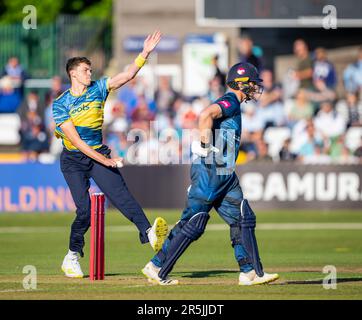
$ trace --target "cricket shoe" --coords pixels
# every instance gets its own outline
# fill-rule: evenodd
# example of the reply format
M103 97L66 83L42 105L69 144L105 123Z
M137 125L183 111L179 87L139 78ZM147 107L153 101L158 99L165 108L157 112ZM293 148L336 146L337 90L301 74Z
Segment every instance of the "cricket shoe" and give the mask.
M83 276L84 276L79 263L79 256L76 254L72 255L68 254L65 257L61 268L67 277L76 278L83 278Z
M152 227L149 229L148 236L150 244L154 251L157 252L161 249L164 242L167 236L168 231L168 227L167 223L164 218L158 217L157 217Z
M166 278L167 279L161 279L158 275L159 272L161 268L160 268L156 266L150 261L142 270L142 272L147 278L150 283L159 285L164 286L174 285L178 285L179 281L178 280Z
M239 285L243 285L246 286L263 284L271 282L277 280L279 277L279 275L275 273L276 274L269 274L264 272L264 275L261 277L256 274L255 270L251 270L250 272L246 273L241 272L239 276Z

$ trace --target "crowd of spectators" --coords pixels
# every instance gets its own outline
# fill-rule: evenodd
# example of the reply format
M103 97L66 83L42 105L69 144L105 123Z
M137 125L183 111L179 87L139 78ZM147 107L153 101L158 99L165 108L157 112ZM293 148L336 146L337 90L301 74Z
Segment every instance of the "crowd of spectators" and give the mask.
M362 136L358 147L351 148L346 141L346 133L351 128L362 128L362 46L359 50L355 61L347 66L342 74L338 74L334 65L328 58L328 51L320 46L311 53L306 42L301 39L295 40L293 48L297 63L285 76L282 82L277 84L272 70L264 68L261 48L255 47L250 37L242 37L239 42L239 60L252 63L260 69L264 87L264 92L259 101L242 104L243 129L238 164L250 161L294 161L307 164L352 163L362 163ZM142 77L138 76L120 89L107 100L105 111L105 141L113 150L114 156L126 157L126 162L143 164L179 163L190 157L189 150L183 150L183 144L187 139L183 133L185 129L196 129L198 116L202 109L221 96L225 91L225 71L219 69L218 56L214 56L211 66L214 70L214 76L209 81L209 91L202 97L186 97L173 88L171 76L160 76L157 80L157 88L152 96L147 95L148 91ZM0 84L0 113L17 112L21 119L20 133L23 152L29 160L36 160L40 153L52 149L52 144L57 143L53 137L54 123L52 119L51 106L52 100L65 90L60 77L53 78L51 87L42 102L36 91L29 91L25 97L23 85L26 74L16 57L12 57L4 69ZM269 152L274 139L266 137L272 129L283 129L285 133L276 153ZM343 94L337 95L336 90L338 78L342 79L344 88Z

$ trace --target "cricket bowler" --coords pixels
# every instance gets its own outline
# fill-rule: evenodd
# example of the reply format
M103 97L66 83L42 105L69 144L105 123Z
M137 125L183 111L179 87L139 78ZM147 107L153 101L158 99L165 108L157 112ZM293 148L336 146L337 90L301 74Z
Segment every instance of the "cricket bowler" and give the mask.
M156 252L161 248L168 231L166 221L162 218L157 218L152 227L144 212L129 190L118 168L123 165L122 158L110 158L111 150L103 143L102 130L104 107L109 92L116 90L135 77L144 64L149 55L155 48L161 39L161 34L158 30L145 39L143 50L126 70L113 77L105 77L96 81L91 80L92 73L91 62L85 57L75 57L68 60L66 70L71 82L71 87L54 100L52 108L54 120L56 124L55 134L57 138L61 138L64 146L60 159L60 167L72 195L76 208L76 216L71 228L69 246L69 250L63 261L62 269L67 277L82 278L83 274L79 262L79 257L83 257L84 236L90 226L91 201L89 193L90 183L89 179L93 178L97 185L116 208L138 227L141 244L149 242Z
M269 274L263 271L263 267L259 256L258 247L255 235L256 217L248 202L244 197L235 170L235 165L240 143L240 138L242 129L240 104L252 100L257 100L262 93L263 87L257 69L251 63L238 63L229 70L226 81L228 92L200 113L198 125L201 140L192 142L191 150L196 157L193 161L191 168L191 185L188 190L187 205L183 212L180 220L171 231L162 248L142 270L150 283L161 285L178 285L178 280L167 277L177 261L190 244L200 238L206 227L209 217L210 210L214 208L230 228L230 237L235 257L240 269L238 285L253 285L271 282L279 278L278 274Z

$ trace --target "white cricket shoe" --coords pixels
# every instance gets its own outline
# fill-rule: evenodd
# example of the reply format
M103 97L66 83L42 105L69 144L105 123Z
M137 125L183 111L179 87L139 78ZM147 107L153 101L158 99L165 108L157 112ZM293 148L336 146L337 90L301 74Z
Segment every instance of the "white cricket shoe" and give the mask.
M67 277L76 278L83 278L83 276L84 276L79 263L79 258L78 254L67 254L65 257L61 268Z
M277 280L279 277L279 275L275 273L276 274L269 274L265 272L264 271L264 276L260 277L256 274L255 270L251 270L250 272L246 273L241 272L239 276L239 285L245 285L243 286L251 285L255 285L268 283Z
M168 227L167 223L164 218L158 217L157 217L153 225L149 231L148 234L149 241L151 246L155 252L157 252L161 249L163 244L166 239L168 231Z
M147 278L150 283L159 285L163 286L174 285L178 285L179 281L174 279L168 279L170 278L165 279L161 279L158 275L159 272L161 268L160 268L156 266L150 260L142 270L142 272Z

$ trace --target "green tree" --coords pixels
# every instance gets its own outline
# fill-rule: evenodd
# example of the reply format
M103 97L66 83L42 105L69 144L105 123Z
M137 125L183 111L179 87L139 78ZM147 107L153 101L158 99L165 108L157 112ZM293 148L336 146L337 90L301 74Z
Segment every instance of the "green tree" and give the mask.
M21 23L25 15L23 12L23 8L30 4L36 7L37 13L37 20L39 24L54 22L59 14L79 14L83 16L96 17L103 19L111 17L112 5L112 0L75 0L71 1L59 0L56 1L52 0L36 0L29 4L29 0L0 0L0 24Z

